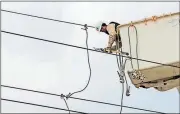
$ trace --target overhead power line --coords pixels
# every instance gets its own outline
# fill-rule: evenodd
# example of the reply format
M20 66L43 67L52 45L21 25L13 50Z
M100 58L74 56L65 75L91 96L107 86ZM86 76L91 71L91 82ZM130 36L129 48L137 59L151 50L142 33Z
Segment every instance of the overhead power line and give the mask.
M68 46L78 48L87 50L87 49L87 48L82 47L68 44L63 43L49 40L39 38L25 35L11 32L6 31L2 30L1 31L1 32L14 35L20 36L28 38L33 39L44 41L57 44ZM180 67L168 64L165 64L161 63L148 60L143 59L139 59L132 57L121 55L121 56L126 58L133 59L146 62L157 64L167 66L173 67L180 68ZM88 49L89 50L91 51L95 51L96 52L108 54L113 55L117 55L115 54L109 53L97 51L92 49Z
M1 98L1 100L12 102L24 104L31 105L35 106L48 108L53 109L61 110L75 112L76 113L87 114L89 113L87 113L77 111L64 109L62 108L52 107L50 106L37 104L31 103L20 101L7 99Z
M62 95L51 93L39 91L28 89L27 89L16 87L4 85L0 85L3 87L15 89L20 90L28 91L38 93L50 95L55 96L59 96L57 97L61 96L62 98ZM79 100L90 102L92 102L96 103L109 105L114 106L121 107L121 105L117 104L110 103L98 101L85 99L82 98L72 97L71 96L67 98L69 98ZM133 109L140 110L144 111L158 113L165 114L167 114L162 112L150 110L146 109L138 108L128 106L124 106L124 104L122 107Z
M70 22L59 20L49 18L38 16L28 14L16 12L7 10L2 10L4 9L0 10L5 12L17 14L26 16L38 18L48 20L59 22L70 24L81 26L85 26L82 24L81 24ZM89 27L94 28L96 27L90 26L86 26Z
M17 14L26 16L38 18L48 20L59 22L71 24L80 26L84 26L86 25L76 23L70 22L59 20L49 18L37 16L23 13L15 12L16 11L2 10L4 9L0 10L5 12ZM166 66L170 66L180 68L180 67L172 65L169 65L157 62L150 61L141 59L133 58L134 57L129 57L127 58L134 59L147 62L158 64ZM83 50L83 47L73 46L71 44L71 47L82 48ZM87 24L87 27L96 28L93 26L88 26ZM21 36L28 37L30 36L21 35ZM88 50L94 51L96 50L89 49ZM50 42L55 43L54 41L50 41ZM114 55L116 54L112 54L110 55ZM62 45L64 44L62 43L61 43ZM101 53L106 53L104 52L103 52ZM46 41L48 41L47 39ZM124 57L123 55L122 57ZM15 33L14 34L15 36Z
M88 58L89 68L90 66L89 59L89 55L88 50L93 51L100 52L92 49L89 49L87 45L87 48L67 44L53 41L43 39L30 36L14 33L6 31L1 31L5 33L6 33L20 36L33 39L45 41L58 44L64 45L77 48L85 49L87 50ZM12 11L4 10L0 10L2 11L10 13L14 13L15 14L27 16L37 18L49 20L63 23L71 24L73 25L84 26L88 27L95 28L94 26L90 26L76 23L70 22L59 20L49 18L38 16L22 13ZM68 111L69 111L69 113L71 112L82 113L84 112L80 112L69 110L70 109L69 108L65 99L64 100L68 109L68 110L59 108L46 106L37 104L30 103L19 101L12 100L6 99L2 99L1 97L1 100L5 100L7 101L20 103L32 105L39 106L43 107L56 109ZM71 98L81 100L92 102L100 103L105 104L116 106L121 106L121 108L123 107L130 108L134 109L147 111L151 112L162 113L160 112L149 110L143 109L131 107L119 105L108 103L97 101L90 100L78 98L73 97L69 96L68 98ZM136 59L137 61L139 60L152 63L159 64L161 65L175 67L180 68L180 67L172 65L169 65L157 62L150 61L136 58L125 56L119 54L119 57L124 57L132 59ZM50 93L42 92L31 90L25 89L14 87L7 86L1 85L1 86L10 88L24 90L28 91L41 93L45 94L49 94L57 96L61 96L61 98L63 94L59 95ZM89 82L89 80L85 88L79 91L73 93L73 94L76 93L81 92L88 86ZM110 55L114 55L118 56L116 54L112 54ZM90 73L90 78L91 76L91 71ZM104 53L106 52L102 52L100 53ZM66 97L67 99L67 96L63 96ZM87 28L86 31L87 33ZM87 44L87 41L86 42Z

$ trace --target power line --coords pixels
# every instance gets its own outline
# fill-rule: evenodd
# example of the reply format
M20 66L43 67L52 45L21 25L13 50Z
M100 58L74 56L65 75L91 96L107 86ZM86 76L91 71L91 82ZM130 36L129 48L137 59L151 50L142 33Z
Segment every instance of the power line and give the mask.
M3 87L15 89L27 91L38 93L50 95L55 96L62 96L62 93L61 95L52 93L45 92L39 91L28 89L27 89L16 87L4 85L0 85ZM74 97L70 97L68 98L79 100L90 102L99 103L100 104L104 104L108 105L122 107L120 106L122 105L110 103L98 101L85 99L81 98ZM165 114L165 113L157 111L150 110L146 109L138 108L127 106L122 106L123 107L133 109L145 111L150 112L158 113ZM65 95L64 97L66 97Z
M60 110L69 111L83 114L88 114L86 113L77 111L64 109L62 108L52 107L50 106L37 104L31 103L20 101L7 99L1 98L1 100L12 102L24 104L36 106L48 108Z
M0 10L5 12L17 14L26 16L38 18L49 20L59 22L71 24L75 25L84 26L83 24L74 23L60 20L53 19L44 17L37 16L23 13L21 13L13 11L5 10L2 9ZM139 60L152 63L159 64L161 65L175 67L180 68L180 67L172 65L169 65L157 62L150 61L136 58L134 58L131 56L132 57L127 57L131 59L136 59L138 61ZM88 26L87 24L87 27L96 28L93 26ZM94 51L96 50L89 49L88 50ZM111 54L114 55L116 54ZM52 40L51 42L53 42ZM123 55L122 57L124 57Z
M1 32L14 35L25 37L27 38L39 40L49 42L57 44L65 45L68 46L82 49L86 49L86 50L88 49L87 48L82 47L68 44L63 43L49 40L47 40L35 37L25 35L11 32L1 30ZM121 55L123 57L127 58L134 59L146 62L157 64L167 66L173 67L180 68L180 67L168 64L165 64L157 62L147 60L134 58L132 57ZM93 51L95 51L96 52L108 54L113 55L117 55L115 54L109 53L97 51L92 49L89 49L87 50Z
M81 24L70 22L59 20L49 18L38 16L28 14L16 12L7 10L2 10L4 9L0 10L5 12L17 14L26 16L38 18L48 20L59 22L70 24L81 26L85 26L82 24ZM89 27L94 28L96 27L90 26L86 26Z
M36 16L28 14L21 13L12 11L4 10L0 10L5 12L12 13L22 15L32 17L44 19L54 21L65 23L71 24L75 25L84 26L84 25L76 23L69 22L60 20L53 19L37 16ZM89 50L91 49L88 49L88 44L86 49L85 47L86 50L87 48L88 60L90 71L90 75L89 80L87 84L84 89L81 90L73 93L74 95L74 93L83 92L81 91L85 90L89 83L91 75L91 70L89 60L89 54L88 50ZM64 98L64 100L65 102L69 112L70 112L69 108L65 100ZM28 37L26 35L20 35L19 33L19 37L20 36ZM92 26L87 26L86 24L86 27L96 28ZM49 41L47 40L49 42L56 43L53 41ZM32 37L31 38L36 39L38 38ZM136 61L137 59L137 63L139 59L137 57ZM26 104L30 104L32 103L27 103L23 102ZM44 39L40 39L44 41L46 41ZM121 111L122 109L122 103L121 105ZM129 58L133 59L132 56ZM87 30L86 28L86 32L87 34ZM71 45L71 47L75 47L73 46ZM28 35L29 39L30 37ZM38 40L40 40L39 37ZM153 63L152 60L151 63ZM160 63L161 65L162 65L162 63ZM163 64L163 65L167 65L165 64ZM86 42L87 44L87 39ZM115 55L117 54L112 54ZM119 56L120 58L120 53ZM20 101L15 101L18 102ZM6 31L5 33L7 33ZM77 45L76 47L78 47ZM173 66L172 64L171 66ZM176 65L175 67L177 67ZM178 68L180 68L179 66ZM36 103L35 105L37 105ZM73 110L72 112L74 112ZM92 51L92 48L91 50ZM136 50L137 52L137 49ZM146 61L147 63L147 60ZM157 65L157 62L156 63Z

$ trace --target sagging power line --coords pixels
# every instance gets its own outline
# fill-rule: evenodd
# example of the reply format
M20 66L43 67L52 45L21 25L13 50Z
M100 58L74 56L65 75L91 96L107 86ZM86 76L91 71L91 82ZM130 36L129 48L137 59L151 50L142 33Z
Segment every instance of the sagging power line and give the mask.
M32 92L44 94L55 96L61 97L65 97L67 96L60 94L62 95L52 93L44 92L35 90L27 89L16 87L4 85L1 85L2 87L15 89L20 90ZM110 103L98 101L86 99L74 97L69 96L71 97L68 98L79 100L90 102L92 102L96 103L109 105L114 106L121 107L121 105L117 104ZM165 113L157 111L156 111L145 109L133 107L123 105L122 107L128 108L131 109L140 110L150 112L158 113L165 114Z
M79 49L83 49L87 50L87 49L87 48L82 47L68 44L63 43L49 40L39 38L25 35L12 32L8 32L8 31L1 30L1 32L14 35L20 36L28 38L33 39L44 41L52 43L59 44L72 47L79 48ZM168 64L161 63L148 60L143 59L139 59L132 57L121 55L121 57L130 58L128 59L133 59L146 62L157 64L167 66L178 68L180 68L180 67ZM113 55L117 55L115 54L109 53L97 51L92 49L89 49L88 50L93 51L106 54Z

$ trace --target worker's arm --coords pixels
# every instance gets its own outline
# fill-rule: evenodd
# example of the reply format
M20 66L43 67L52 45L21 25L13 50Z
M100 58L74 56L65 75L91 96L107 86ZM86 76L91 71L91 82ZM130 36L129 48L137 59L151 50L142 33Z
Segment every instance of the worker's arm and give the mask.
M114 43L115 39L116 39L116 35L115 26L114 24L110 24L107 26L107 30L109 34L109 38L108 45L107 47L111 48L113 43Z

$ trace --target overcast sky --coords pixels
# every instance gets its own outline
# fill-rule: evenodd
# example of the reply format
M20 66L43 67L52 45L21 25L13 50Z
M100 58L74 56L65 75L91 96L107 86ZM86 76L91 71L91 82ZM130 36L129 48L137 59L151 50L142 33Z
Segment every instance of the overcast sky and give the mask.
M2 57L1 62L2 60L2 79L1 84L14 86L59 94L67 94L82 89L88 81L89 71L87 59L86 50L79 49L25 38L17 36L1 33ZM154 15L159 15L164 13L177 12L179 11L179 4L176 2L173 3L169 2L116 2L66 2L23 2L3 2L1 8L5 10L9 10L14 11L61 20L90 25L94 26L99 21L106 21L104 22L116 21L123 24L124 23ZM40 19L3 12L1 12L2 20L2 30L19 33L64 43L85 47L86 36L85 32L81 28L83 27ZM116 60L114 56L94 52L90 52L90 59L92 71L92 76L91 81L88 87L84 92L74 95L75 97L79 97L113 103L120 104L121 98L121 86L116 72L117 68ZM130 82L131 90L131 96L127 97L124 97L124 105L170 113L169 112L179 113L179 95L176 89L174 89L164 92L159 92L152 88L147 90L145 89L136 89ZM62 108L66 108L64 101L58 97L10 89L6 88L1 88L2 92L1 97L9 99L17 100ZM77 100L69 99L68 102L70 109L85 112L97 113L100 112L109 113L107 112L116 113L120 112L120 107L116 107L100 104L86 102ZM8 112L25 113L30 112L53 113L59 113L64 111L49 109L4 101L2 101L2 112ZM99 34L93 29L89 28L89 48L96 47L104 47L107 45L108 37L104 34ZM144 113L145 111L123 108L123 112L129 113L132 112Z

